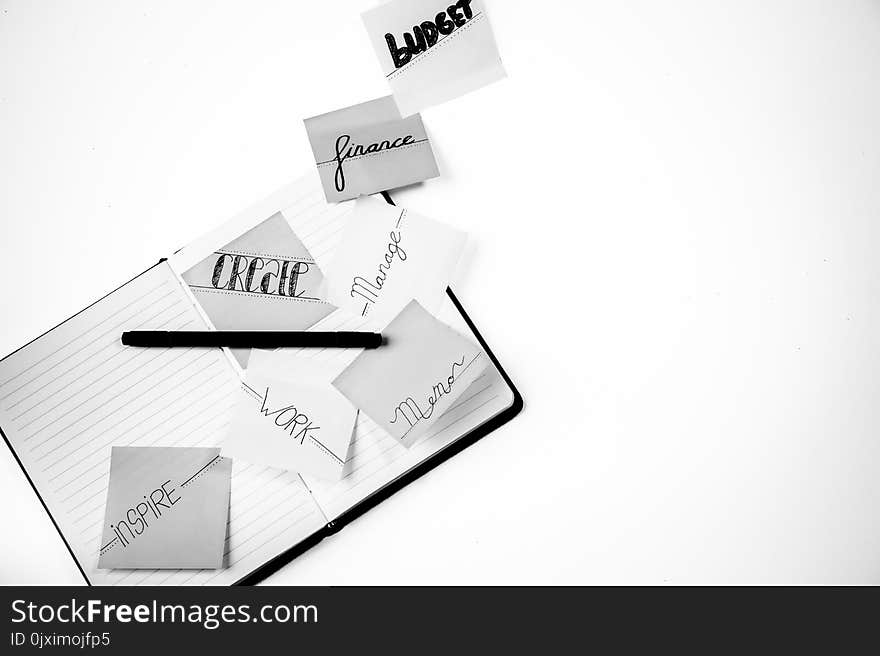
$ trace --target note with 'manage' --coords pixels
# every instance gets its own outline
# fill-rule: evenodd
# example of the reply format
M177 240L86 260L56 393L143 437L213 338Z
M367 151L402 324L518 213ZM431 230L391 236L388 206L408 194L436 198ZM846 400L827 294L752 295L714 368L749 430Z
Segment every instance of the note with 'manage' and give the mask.
M430 312L438 312L446 296L446 289L458 273L466 241L465 233L406 209L393 206L371 197L362 197L355 202L353 216L346 226L342 238L326 271L327 301L357 315L368 317L381 326L399 313L414 297Z

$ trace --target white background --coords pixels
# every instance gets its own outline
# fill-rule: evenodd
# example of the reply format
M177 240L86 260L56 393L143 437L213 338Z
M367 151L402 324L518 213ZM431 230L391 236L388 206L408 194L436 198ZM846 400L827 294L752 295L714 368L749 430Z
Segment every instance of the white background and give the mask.
M269 581L288 584L880 582L880 428L878 228L880 201L880 2L865 0L599 2L494 0L488 7L509 79L423 113L443 177L396 194L398 202L469 231L478 247L476 260L458 294L527 400L521 416L294 562ZM0 354L9 352L313 165L301 119L388 93L359 16L370 1L158 2L0 0ZM0 450L0 582L80 584L81 576L6 448Z

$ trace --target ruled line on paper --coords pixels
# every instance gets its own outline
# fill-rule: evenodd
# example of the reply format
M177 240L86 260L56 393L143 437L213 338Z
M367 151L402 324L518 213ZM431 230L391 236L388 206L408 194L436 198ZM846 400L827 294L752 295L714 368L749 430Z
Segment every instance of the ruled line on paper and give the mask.
M357 455L355 459L361 457L373 449L379 449L369 460L361 463L332 488L311 488L322 507L331 508L340 514L355 504L371 492L385 485L404 473L420 460L434 453L438 449L429 449L427 454L421 458L414 457L413 451L428 440L435 440L445 431L470 417L486 406L499 398L499 394L494 394L465 414L448 423L437 431L427 436L407 450L392 437L380 430L381 436L378 441L371 444L367 450ZM396 450L397 454L377 467L370 467L385 455ZM372 484L367 493L360 493L359 489L366 484ZM440 446L446 446L455 439L441 441Z
M164 286L167 282L163 282L158 285L121 308L101 321L95 324L85 331L76 335L70 340L66 342L51 352L17 373L13 376L0 384L1 388L25 373L35 366L41 363L50 357L75 341L87 335L89 331L97 327L134 304L138 302L156 290Z
M229 543L234 536L244 531L244 529L253 525L256 520L244 526L240 526L235 533L229 533L226 538L226 544L224 557L230 554L233 550L229 548ZM277 524L270 522L265 526L257 530L252 530L247 534L248 536L244 541L240 542L236 545L236 550L242 544L255 538L263 531L272 526ZM310 499L304 497L299 499L297 505L293 508L284 508L285 514L292 514L310 502ZM264 508L264 513L257 519L262 518L274 512L278 512L279 508L275 507ZM168 570L157 570L141 570L139 571L147 576L162 571L164 572ZM237 508L240 504L239 500L233 500ZM135 570L126 576L130 576L139 570ZM239 513L235 519L239 519L241 515ZM215 571L213 570L198 570L201 571ZM121 583L123 578L116 582ZM298 497L303 495L297 495Z
M0 422L84 570L93 583L174 581L183 578L167 572L134 574L97 569L109 474L111 446L189 446L221 443L229 426L231 400L239 391L239 377L220 349L161 352L122 346L116 333L143 325L208 328L167 263L158 265L1 362L0 377L4 382ZM324 524L298 475L284 476L269 485L265 485L275 474L245 465L234 468L236 489L232 495L234 505L229 518L230 544L236 566L210 573L211 583L233 583L289 545L266 542L271 530L280 530L295 543ZM305 501L309 501L290 517L285 513ZM235 543L247 539L243 549L236 551ZM269 522L278 528L263 530Z
M351 442L350 449L371 435L384 432L380 426L370 420L364 415L359 415L359 420L356 425L356 429L355 436ZM451 413L465 404L471 401L473 397L490 388L493 385L490 383L485 385L479 390L468 396L459 400L447 410L447 413ZM416 444L423 441L432 435L437 434L441 431L437 430L421 439ZM352 462L355 458L353 453L346 459L346 463ZM486 374L484 373L473 382L476 383L485 378ZM345 474L341 480L343 480L350 474ZM385 434L388 438L393 440L392 436ZM362 455L368 451L365 451L358 454Z
M155 318L159 316L165 312L178 306L180 302L176 302L171 305L165 308L159 312L155 314L153 318ZM70 358L65 358L64 360L60 361L51 367L45 372L39 376L32 380L38 380L44 375L51 371L56 366L58 366ZM129 354L131 357L127 360L123 361L119 366L123 365L130 361L135 357L141 353L135 352ZM118 337L114 337L107 343L108 347L113 345L118 344ZM87 355L86 358L77 365L85 363L91 355ZM99 367L94 365L91 370L85 373L90 373ZM21 430L25 428L27 424L20 426ZM58 380L59 377L56 376L53 380ZM123 353L126 351L118 351L118 353ZM145 322L145 323L149 323L152 319ZM29 397L22 397L24 398L30 398ZM67 400L66 398L62 403ZM113 358L110 358L107 360L111 359ZM179 316L181 315L176 315ZM105 363L100 363L103 364ZM66 376L66 371L65 374ZM26 413L21 413L24 414ZM33 422L28 422L31 423Z
M174 577L186 577L173 583L182 586L198 576L211 580L224 575L228 570L154 570L150 571L134 570L113 581L116 585L125 583L130 577L140 574L142 578L138 581L130 582L136 585L145 583L162 585ZM298 487L294 496L288 496L286 504L265 508L260 503L254 503L248 510L263 508L263 517L276 513L281 513L292 519L296 517L297 511L302 510L302 516L282 528L280 534L287 533L304 520L315 514L316 508L303 488ZM247 552L234 560L230 558L229 567L244 560L250 555L265 548L277 535L258 542ZM250 532L246 541L257 538L268 529L279 524L271 520ZM237 533L230 533L227 537L226 556L231 556L239 551L244 541L236 543L231 549L229 544ZM233 499L233 508L240 508L240 500ZM273 493L276 497L280 491L286 491L284 486ZM242 517L239 511L234 520L238 520ZM270 468L264 468L263 472L270 471ZM234 523L231 517L229 526ZM289 485L286 489L290 493ZM250 529L255 522L251 522Z
M96 470L102 465L106 465L109 472L109 466L110 456L108 455L101 461L93 466L92 471ZM138 444L137 439L125 444L115 444L112 446L146 446L148 445ZM78 477L73 479L63 486L55 490L55 494L60 494L63 489L68 485L78 478L81 478L83 474ZM72 493L66 498L62 500L62 504L63 503L70 499L83 489L89 487L86 485L77 492ZM218 377L220 374L219 372L214 374L211 378L209 378L204 381L205 383L210 382ZM141 409L144 407L149 407L150 404L145 404ZM105 446L109 447L111 445L109 443ZM203 370L197 373L202 373ZM195 391L193 390L187 390L190 391Z
M109 448L113 445L185 445L221 443L228 426L228 414L217 408L238 392L238 383L224 375L229 365L220 357L203 371L196 371L187 357L153 373L154 363L134 373L135 377L149 371L151 378L132 385L133 378L117 383L131 401L102 403L105 397L94 391L108 386L107 396L117 389L107 383L141 362L114 347L116 336L105 340L113 330L121 330L120 319L172 323L186 319L203 327L204 321L185 293L180 297L186 308L181 311L174 290L181 285L168 266L157 267L78 316L74 332L61 328L46 345L42 338L15 354L13 368L0 361L0 407L0 422L10 422L3 410L15 409L15 421L27 425L17 433L16 449L20 448L22 436L40 425L41 440L78 416L55 440L66 440L79 430L87 429L40 463L45 466L35 481L71 543L77 558L94 583L212 584L237 582L258 566L320 528L333 512L368 496L374 487L432 453L434 446L417 444L414 451L396 454L391 465L379 455L346 479L358 481L342 495L326 502L322 517L320 496L311 494L300 478L247 464L233 468L233 487L227 536L228 564L224 570L142 571L96 570L105 493L102 489L102 471L109 471ZM315 258L326 257L342 234L351 205L327 206L316 186L315 191L301 195L284 213L301 237L307 233L313 244L303 239ZM363 453L374 456L388 445L390 452L397 443L381 429L364 422L354 440L363 440ZM85 370L98 370L95 382L77 397L65 398L74 390L67 385L87 376ZM48 442L23 458L32 472L34 459L58 442ZM483 407L473 408L462 423L475 421L482 409L492 407L492 398ZM58 416L66 407L78 403L68 418ZM314 356L327 359L332 352L320 349ZM143 398L135 398L140 390L152 386ZM111 415L86 428L86 424L106 414ZM339 325L357 325L356 319L347 319ZM74 513L60 510L76 502ZM166 375L180 366L181 376ZM451 423L450 434L460 425Z
M25 409L11 419L15 421L45 402L54 392L43 399ZM110 357L93 366L93 369L100 367L117 357L126 353L126 351L117 349ZM61 373L56 375L54 382L60 381L68 374L85 362L83 360L72 367ZM155 327L157 329L165 328L167 325L187 312L185 308L184 310ZM98 352L102 352L111 348L117 343L115 338L106 343ZM175 330L179 330L192 323L192 319L188 319L181 324L170 329ZM28 397L23 397L19 401L7 408L7 412L21 403ZM48 385L40 389L45 392Z
M3 401L38 379L63 362L86 349L92 343L87 343L72 353L68 354L61 360L39 374L11 391L0 397L0 401ZM143 308L126 319L120 322L113 327L101 334L98 338L103 337L115 331L122 332L120 328L125 325L135 316L148 308ZM173 289L160 299L161 300L174 293ZM0 386L0 389L17 377L17 375L8 381ZM51 354L38 361L42 362L52 355ZM165 307L157 315L157 316L169 308ZM56 353L63 349L58 349L52 354ZM37 365L32 365L29 369Z
M155 370L148 372L123 389L117 389L118 385L146 366L156 363L170 352L170 349L155 354L136 367L124 372L122 376L102 388L72 408L66 410L57 419L50 421L36 432L25 438L25 442L69 414L108 391L112 390L118 397L133 389L142 383L149 380L159 371L170 365L174 365L177 360L181 360L192 351L192 349L171 355L170 361L163 363ZM54 433L29 447L31 452L35 452L44 445L85 419L90 418L94 410L84 412L81 416ZM105 418L114 414L117 410L112 410L103 417L73 436L74 438L83 432L89 430ZM144 393L152 390L177 374L180 370L176 369L168 377L157 382L152 387L142 391ZM193 364L207 354L203 354L180 364L188 365ZM88 386L84 386L78 393L82 393L91 391ZM66 442L55 445L53 449L61 448ZM49 451L42 456L48 455Z
M503 381L494 369L474 382L475 388L445 413L446 419L435 431L421 439L408 450L363 413L359 415L342 479L332 484L305 476L308 486L326 516L333 517L359 502L381 487L456 439L456 433L460 427L462 435L469 431L468 425L478 425L500 411L499 403L503 394L507 393ZM316 261L320 262L332 256L333 249L338 243L352 214L353 206L349 203L339 203L332 214L313 210L309 212L283 211L295 231ZM326 329L340 329L327 325ZM466 327L462 332L468 334Z
M185 420L151 442L139 446L152 446L174 432L182 426L212 409L210 405L201 410L197 413L189 415ZM82 457L80 460L72 464L48 480L50 483L69 471L79 466L84 462L104 449L106 445L102 444L101 446ZM151 430L154 430L164 423L178 416L185 410L189 409L190 405L177 411L161 422L127 443L120 446L133 446ZM209 389L206 394L191 401L191 405L197 403L222 390L213 389ZM168 405L158 411L157 414L180 402L187 403L186 399L180 398L176 398ZM110 457L108 454L103 460L98 462L109 461ZM232 395L229 393L223 398L227 398ZM215 403L212 399L211 403Z
M77 438L112 416L124 407L123 403L71 436L64 441L56 444L50 449L37 457L35 461L40 462ZM42 446L88 417L89 412L55 433L30 449L32 453ZM171 374L156 382L143 392L148 392L167 382L180 373L180 369L174 369ZM132 390L140 384L149 380L156 371L140 378L119 393L123 394ZM207 352L188 361L177 363L184 366L193 365L206 356ZM81 445L68 453L64 457L68 457L89 443L85 442ZM169 364L173 364L182 359L186 352L172 359ZM142 367L138 367L120 378L118 382L123 380ZM211 363L208 368L217 364ZM164 365L158 369L163 371Z
M153 446L165 436L209 410L210 406L201 410L197 413L188 415L185 420L166 433L156 438L152 442L141 444L140 441L150 433L168 421L177 417L193 405L223 390L208 389L205 393L194 399L186 399L179 397L172 398L167 404L157 409L153 403L145 406L153 410L152 414L139 420L137 425L141 425L179 403L189 403L184 407L180 408L158 423L150 427L145 431L124 444L117 446ZM58 474L49 479L50 483L85 460L99 452L103 446L94 450ZM219 371L203 381L197 381L192 389L182 390L186 394L193 392L203 385L211 382L224 373ZM81 475L79 474L63 485L56 489L56 493ZM228 398L231 394L227 393L222 399L212 400L212 403ZM104 458L109 461L109 455ZM100 437L99 433L95 438ZM134 416L136 412L129 416Z

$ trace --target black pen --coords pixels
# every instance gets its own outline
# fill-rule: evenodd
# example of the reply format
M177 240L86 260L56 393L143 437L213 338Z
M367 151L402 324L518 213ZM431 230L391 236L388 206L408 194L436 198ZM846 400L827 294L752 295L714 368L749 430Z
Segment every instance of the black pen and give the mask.
M323 348L361 348L370 349L379 347L382 343L382 334L373 332L355 332L351 331L329 332L271 331L167 331L137 330L122 333L122 345L144 347L211 347L256 348L308 347Z

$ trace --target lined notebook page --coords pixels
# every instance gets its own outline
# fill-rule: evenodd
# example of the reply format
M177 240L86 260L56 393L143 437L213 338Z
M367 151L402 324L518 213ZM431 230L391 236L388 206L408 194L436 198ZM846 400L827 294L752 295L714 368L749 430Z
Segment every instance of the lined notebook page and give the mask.
M303 477L328 518L335 518L399 476L512 405L513 395L492 363L487 371L466 390L451 409L446 412L434 429L408 449L363 413L359 413L353 438L340 482L329 483L307 476ZM320 188L316 187L282 212L319 265L326 265L340 239L353 208L351 202L327 206ZM315 330L374 330L364 319L340 311L329 316L314 326ZM354 358L357 352L352 350L317 351L304 349L295 352L300 356L320 358L336 362L336 367ZM439 318L466 335L477 341L448 298Z
M121 346L120 333L137 328L205 330L206 324L167 263L161 263L0 362L0 426L45 502L90 582L100 584L229 584L239 580L271 558L318 530L326 521L298 475L244 463L233 465L229 525L226 547L227 568L218 570L97 570L112 446L220 446L230 420L231 403L239 388L239 376L221 349L141 349Z

